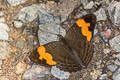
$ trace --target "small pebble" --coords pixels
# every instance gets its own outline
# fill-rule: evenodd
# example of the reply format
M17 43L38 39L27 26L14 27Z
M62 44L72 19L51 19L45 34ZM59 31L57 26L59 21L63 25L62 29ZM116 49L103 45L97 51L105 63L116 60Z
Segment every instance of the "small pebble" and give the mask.
M21 62L20 62L16 65L15 72L17 74L21 74L25 71L27 66L26 65L25 63Z
M107 66L108 70L111 70L109 71L113 72L118 68L117 65L111 65Z
M117 60L115 60L115 64L120 66L120 62L117 58Z
M17 6L18 5L26 2L28 0L7 0L9 4L13 6Z
M14 21L14 26L17 28L21 28L23 24L22 22L18 21Z
M25 42L22 40L18 40L16 43L16 47L20 49L23 49L24 47Z
M53 66L51 70L52 75L57 78L61 80L66 79L68 79L70 75L70 74L71 73L62 71L58 68L55 67L57 66Z
M102 80L104 80L107 76L107 74L102 74L99 79Z
M113 80L120 80L120 68L113 74L113 77L112 75Z

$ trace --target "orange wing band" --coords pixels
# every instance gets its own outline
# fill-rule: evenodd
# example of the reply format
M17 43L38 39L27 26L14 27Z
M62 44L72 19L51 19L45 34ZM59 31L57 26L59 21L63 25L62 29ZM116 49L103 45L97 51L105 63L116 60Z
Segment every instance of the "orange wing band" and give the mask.
M51 54L46 52L46 50L44 46L40 46L37 50L37 52L38 52L40 56L39 59L41 60L45 59L47 64L50 65L56 65L56 63L53 59L52 55Z
M86 23L84 20L85 19L80 19L75 23L79 26L77 27L81 27L81 31L84 36L86 36L88 41L90 41L92 37L92 35L91 31L88 30L88 27L90 27L90 23Z

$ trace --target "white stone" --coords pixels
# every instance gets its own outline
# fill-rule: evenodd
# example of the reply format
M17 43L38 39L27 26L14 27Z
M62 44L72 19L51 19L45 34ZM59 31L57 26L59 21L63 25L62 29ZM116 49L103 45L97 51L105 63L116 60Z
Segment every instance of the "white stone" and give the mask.
M25 21L30 22L37 18L38 14L37 13L39 12L40 8L39 6L34 4L35 5L33 5L26 7L25 7L21 9L17 16L18 16L18 20L20 20L24 22L27 22Z
M43 45L49 42L56 41L60 40L59 39L57 35L55 34L60 34L64 36L65 36L66 33L64 29L60 26L53 23L47 23L43 25L39 25L38 37L39 39L40 45Z
M10 46L7 42L0 42L0 59L5 59L9 56Z
M16 70L15 68L16 72L15 70L16 74L22 74L25 70L27 67L25 63L21 62L19 62L16 66Z
M7 0L10 5L15 6L26 2L28 0Z
M120 52L119 54L112 56L118 58L120 61Z
M70 75L70 74L71 73L62 71L58 68L55 67L57 66L53 66L51 70L52 75L57 78L61 80L66 79L68 79Z
M0 20L0 22L5 22L5 18L3 17L1 17Z
M113 77L112 75L113 80L120 80L120 68L113 74Z
M3 16L4 15L2 11L0 11L0 16Z
M87 9L91 9L93 7L94 3L95 2L91 1L83 8Z
M115 37L109 41L110 44L113 50L117 51L115 52L120 52L120 35L119 35Z
M119 27L120 23L120 2L119 2L113 0L109 5L108 10L108 14L109 12L110 18L111 20L114 25L118 25Z
M18 21L14 21L14 26L17 28L21 28L23 24L22 22Z
M4 23L0 23L0 40L8 40L8 35L9 29L8 25Z
M103 8L100 8L97 12L93 13L97 16L97 21L104 20L108 19L107 18L105 11Z

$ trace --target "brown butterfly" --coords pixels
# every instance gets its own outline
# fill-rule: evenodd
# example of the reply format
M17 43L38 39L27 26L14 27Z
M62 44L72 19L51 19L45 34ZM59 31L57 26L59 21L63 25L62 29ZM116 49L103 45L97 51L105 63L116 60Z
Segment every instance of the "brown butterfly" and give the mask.
M30 52L30 57L31 61L38 64L50 66L55 65L62 70L70 72L74 72L82 69L83 68L87 67L87 66L91 60L93 56L94 50L93 42L92 40L95 26L96 20L96 16L93 14L88 14L82 17L77 20L76 21L70 28L67 32L65 36L65 37L60 36L62 35L58 35L59 39L59 41L56 41L50 42L35 49L34 50L31 54Z

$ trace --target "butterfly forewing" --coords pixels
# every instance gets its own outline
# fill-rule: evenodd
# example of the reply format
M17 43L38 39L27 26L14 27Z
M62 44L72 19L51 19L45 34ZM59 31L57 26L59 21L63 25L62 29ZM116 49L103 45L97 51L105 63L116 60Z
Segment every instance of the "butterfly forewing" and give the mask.
M93 41L87 41L86 37L82 35L84 34L81 33L81 28L79 27L78 26L75 22L73 25L68 31L65 37L65 38L71 48L72 47L77 53L77 54L79 57L83 62L86 66L87 66L90 61L91 60L93 55L94 49L92 42ZM95 21L96 21L95 15L91 14L90 15L84 16L80 19L84 19L87 23L90 23L90 25L89 29L92 33L92 37L93 35L95 25Z

